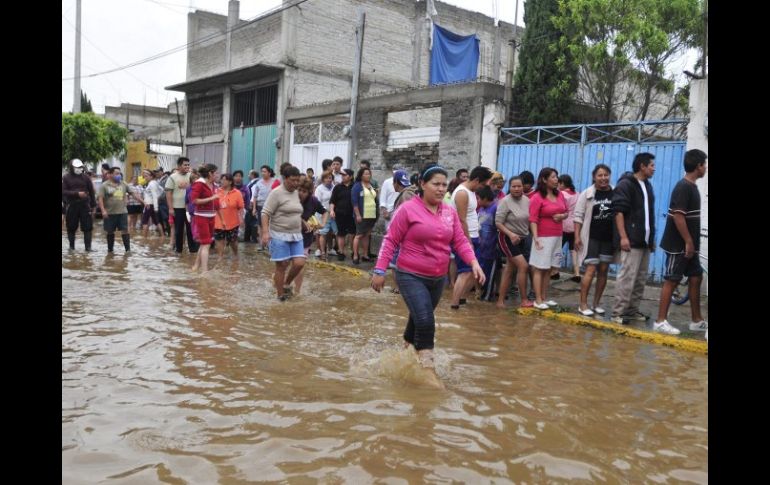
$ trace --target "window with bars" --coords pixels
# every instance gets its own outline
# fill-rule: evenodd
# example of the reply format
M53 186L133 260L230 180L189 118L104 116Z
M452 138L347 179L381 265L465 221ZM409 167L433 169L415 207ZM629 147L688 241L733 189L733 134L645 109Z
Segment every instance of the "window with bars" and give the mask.
M233 122L233 127L236 128L241 126L241 124L246 127L255 125L256 112L255 107L256 100L254 90L250 90L244 92L236 93L233 100L234 102L233 111L234 115Z
M277 84L246 91L235 94L233 100L233 128L240 127L242 123L244 127L275 123L277 119Z
M208 135L221 134L223 121L223 95L216 95L195 99L188 99L188 118L189 122L188 129L188 136L204 136Z
M294 125L294 144L297 145L319 143L319 123L309 123L311 124Z
M266 124L275 123L277 118L277 84L256 89L257 120L257 124Z
M323 142L346 141L348 138L343 132L346 122L323 122L321 130L321 141Z

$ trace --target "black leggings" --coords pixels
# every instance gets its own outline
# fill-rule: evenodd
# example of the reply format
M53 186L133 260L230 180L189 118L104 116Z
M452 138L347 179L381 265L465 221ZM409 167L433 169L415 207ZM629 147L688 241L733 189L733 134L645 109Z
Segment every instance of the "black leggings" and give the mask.
M197 252L199 247L198 243L193 240L192 232L190 223L187 220L185 208L178 209L174 207L175 248L176 252L181 253L183 249L185 232L186 232L189 251L193 253Z

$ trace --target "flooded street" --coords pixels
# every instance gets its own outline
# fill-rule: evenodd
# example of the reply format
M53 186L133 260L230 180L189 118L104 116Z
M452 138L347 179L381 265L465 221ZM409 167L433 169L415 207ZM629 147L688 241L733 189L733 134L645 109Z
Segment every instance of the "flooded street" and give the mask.
M400 347L407 314L402 298L387 291L377 294L369 288L369 278L308 265L301 295L281 304L269 282L274 265L252 245L241 244L238 262L230 257L204 277L190 272L193 259L187 252L181 258L156 238L132 237L132 253L126 257L119 243L114 255L107 255L102 231L94 232L95 253L83 253L82 233L78 233L77 251L70 253L62 236L62 483L240 483L260 481L298 483L419 483L423 482L506 483L708 483L708 357L546 319L522 317L473 300L458 311L450 311L447 291L437 310L437 372L447 386L444 391L421 388L414 358Z

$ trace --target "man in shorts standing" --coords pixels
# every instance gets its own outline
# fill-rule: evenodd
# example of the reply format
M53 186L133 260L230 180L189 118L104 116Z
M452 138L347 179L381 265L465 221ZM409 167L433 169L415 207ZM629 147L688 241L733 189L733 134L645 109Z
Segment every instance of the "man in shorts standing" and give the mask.
M664 274L664 283L661 293L658 317L652 328L657 332L676 335L681 332L669 324L667 317L673 291L685 275L688 279L692 321L689 325L689 330L708 332L708 323L702 316L700 306L700 289L703 272L698 254L700 246L700 218L701 200L696 181L705 175L707 154L700 150L694 149L686 152L684 159L685 177L676 184L672 192L661 247L666 254L666 264Z

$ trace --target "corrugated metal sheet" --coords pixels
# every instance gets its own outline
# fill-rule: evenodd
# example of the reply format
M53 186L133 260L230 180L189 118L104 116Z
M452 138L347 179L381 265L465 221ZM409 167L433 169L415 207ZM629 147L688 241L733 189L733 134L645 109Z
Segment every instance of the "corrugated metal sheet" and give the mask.
M224 158L223 155L224 147L223 143L209 143L209 144L187 145L187 156L190 160L192 168L195 168L206 163L211 163L217 166L219 171L221 172Z
M254 160L250 168L259 167L262 165L268 165L272 167L277 171L276 160L276 154L277 150L274 141L277 135L277 124L265 125L254 127Z
M683 159L686 148L683 142L637 143L556 144L537 144L501 145L498 158L498 170L507 178L524 170L530 170L536 177L542 168L548 166L555 168L561 174L570 174L578 192L586 189L592 182L591 173L598 162L609 166L612 171L611 182L614 186L619 178L625 171L631 171L632 160L637 153L648 152L655 155L656 172L651 181L655 195L656 239L659 244L663 233L671 192L675 184L684 176ZM662 272L665 262L665 254L660 249L651 255L649 271L652 279L659 282L662 278ZM571 258L566 258L564 268L571 267Z
M251 169L256 169L265 164L275 168L276 152L277 150L274 141L278 129L275 124L254 127L242 128L236 128L232 130L230 140L231 148L230 171L242 170L246 176Z
M230 168L231 172L241 169L246 176L253 167L254 147L254 126L247 128L237 128L232 130L230 139L231 151L231 159Z

